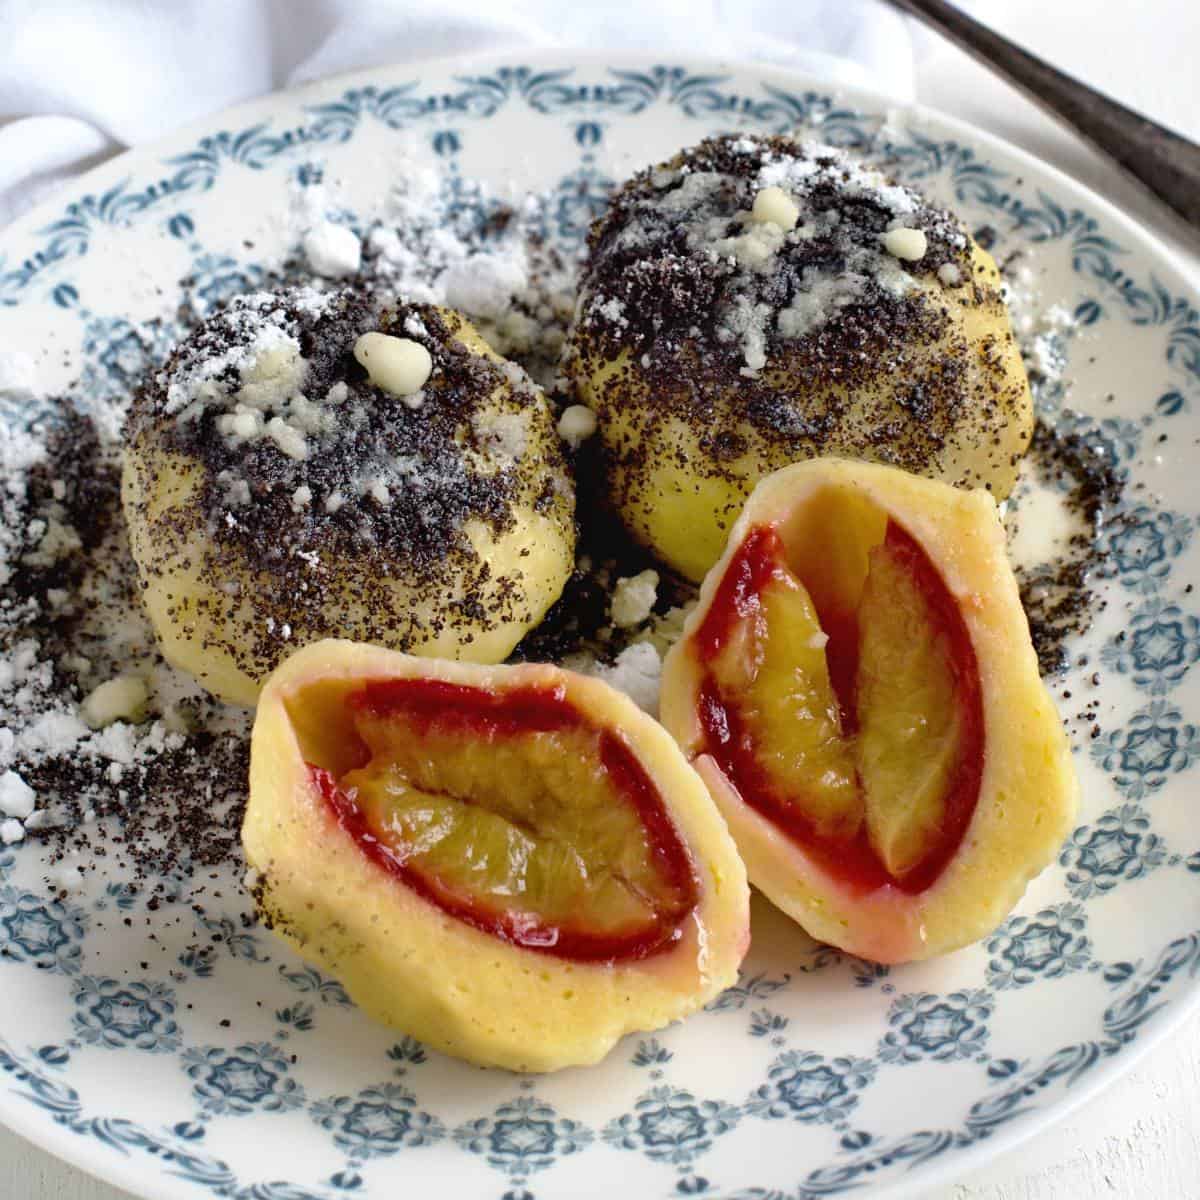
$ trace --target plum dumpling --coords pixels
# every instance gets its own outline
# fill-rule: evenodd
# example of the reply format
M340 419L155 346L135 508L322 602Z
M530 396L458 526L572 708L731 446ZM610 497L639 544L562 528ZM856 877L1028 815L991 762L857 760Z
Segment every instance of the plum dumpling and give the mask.
M297 646L338 635L415 653L486 662L501 661L557 598L573 566L574 492L549 403L521 369L497 356L462 317L449 309L399 302L381 311L362 293L300 289L240 297L193 332L136 398L129 418L122 492L124 511L145 603L167 658L224 700L252 705L266 676Z
M273 673L262 694L252 738L250 797L242 833L247 861L258 873L255 895L268 926L306 957L339 977L362 1010L442 1051L482 1064L541 1072L598 1061L625 1032L657 1029L696 1010L734 982L749 941L749 890L738 852L701 780L663 728L608 685L549 665L487 666L419 658L369 646L330 639L301 649Z
M821 458L782 469L759 484L734 527L725 553L705 580L698 604L663 666L661 718L705 779L738 844L752 883L815 937L877 962L908 962L948 952L987 935L1004 919L1033 877L1053 860L1076 815L1078 785L1064 728L1040 675L994 500L983 489L964 490L878 464Z
M999 500L1007 496L1032 433L1032 402L993 262L953 215L837 150L788 138L740 135L712 138L630 178L592 229L567 364L578 397L599 419L610 499L631 532L670 566L697 582L717 559L745 499L761 477L790 463L825 455L881 462L963 487L985 487Z

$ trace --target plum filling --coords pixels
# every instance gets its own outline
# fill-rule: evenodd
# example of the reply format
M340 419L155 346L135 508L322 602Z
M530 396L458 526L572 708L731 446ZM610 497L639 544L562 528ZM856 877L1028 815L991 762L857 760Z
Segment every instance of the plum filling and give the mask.
M913 895L934 883L960 846L979 798L984 756L984 722L978 666L969 631L946 584L921 546L899 523L855 500L860 511L832 524L810 515L806 528L753 528L730 562L695 639L703 674L697 701L704 748L747 804L776 825L827 873L860 894L889 885Z
M338 822L369 859L448 914L505 941L568 959L593 962L643 958L664 950L681 938L683 922L698 902L698 884L691 859L655 784L621 733L593 724L569 701L562 688L513 688L495 691L425 679L396 679L363 684L325 704L326 714L341 726L341 748L323 763L306 753L311 778Z

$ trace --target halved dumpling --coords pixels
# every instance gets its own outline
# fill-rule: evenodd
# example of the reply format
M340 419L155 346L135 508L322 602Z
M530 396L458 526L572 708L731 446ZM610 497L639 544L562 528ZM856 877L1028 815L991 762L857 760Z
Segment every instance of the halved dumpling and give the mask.
M707 782L735 837L753 883L812 935L863 957L892 963L925 958L971 943L994 928L1056 852L1074 817L1078 788L1063 727L1041 679L993 499L981 490L966 492L889 467L821 459L782 470L758 485L733 531L726 552L704 582L699 603L663 668L661 718Z
M743 864L705 787L664 730L608 685L548 666L482 667L423 659L333 639L302 649L274 673L261 696L252 742L251 794L242 834L247 859L260 873L258 900L270 927L308 958L337 975L363 1010L443 1051L481 1064L540 1071L597 1061L627 1031L656 1029L695 1010L734 981L749 941L748 890Z

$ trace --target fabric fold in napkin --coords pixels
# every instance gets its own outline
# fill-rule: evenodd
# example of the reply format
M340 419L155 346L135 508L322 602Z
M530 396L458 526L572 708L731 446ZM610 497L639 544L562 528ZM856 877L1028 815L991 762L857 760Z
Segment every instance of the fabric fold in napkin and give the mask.
M866 86L906 102L913 98L914 41L906 20L878 0L590 0L571 6L556 0L524 0L498 5L475 0L79 0L0 0L0 226L49 194L56 185L119 150L163 136L183 124L245 99L342 71L391 63L412 65L439 56L552 47L652 53L664 59L701 56L764 61L816 74L833 84Z

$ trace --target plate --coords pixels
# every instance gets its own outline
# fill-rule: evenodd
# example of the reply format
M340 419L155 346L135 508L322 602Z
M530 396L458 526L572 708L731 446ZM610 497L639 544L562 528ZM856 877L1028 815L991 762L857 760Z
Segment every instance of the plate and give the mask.
M1044 301L1068 310L1045 346L1068 366L1036 396L1043 417L1081 435L1127 479L1125 511L1106 527L1105 605L1058 692L1065 712L1094 707L1098 732L1072 725L1085 798L1078 826L1011 918L983 944L927 965L887 969L812 943L766 905L756 902L753 948L739 982L688 1023L622 1042L602 1066L537 1078L482 1071L444 1058L357 1015L339 985L298 961L261 929L244 927L239 889L201 918L179 905L148 952L142 901L111 884L52 900L38 884L42 866L32 842L0 855L0 1116L20 1134L143 1197L314 1200L392 1194L504 1197L692 1196L792 1200L860 1191L896 1197L965 1171L1065 1112L1181 1021L1198 994L1200 859L1191 803L1200 751L1200 555L1194 451L1200 403L1200 316L1196 295L1165 254L1116 211L1057 172L965 125L759 67L557 54L368 70L239 107L91 173L0 235L0 348L38 348L45 382L92 399L128 389L160 348L135 331L148 317L172 313L184 275L209 302L253 287L289 235L278 215L311 179L339 179L339 220L360 227L381 203L412 139L431 148L465 207L474 181L552 191L547 235L568 245L581 237L614 179L716 131L809 128L822 140L888 158L894 170L990 232L999 261L1020 252ZM8 401L0 420L25 422L30 407Z

